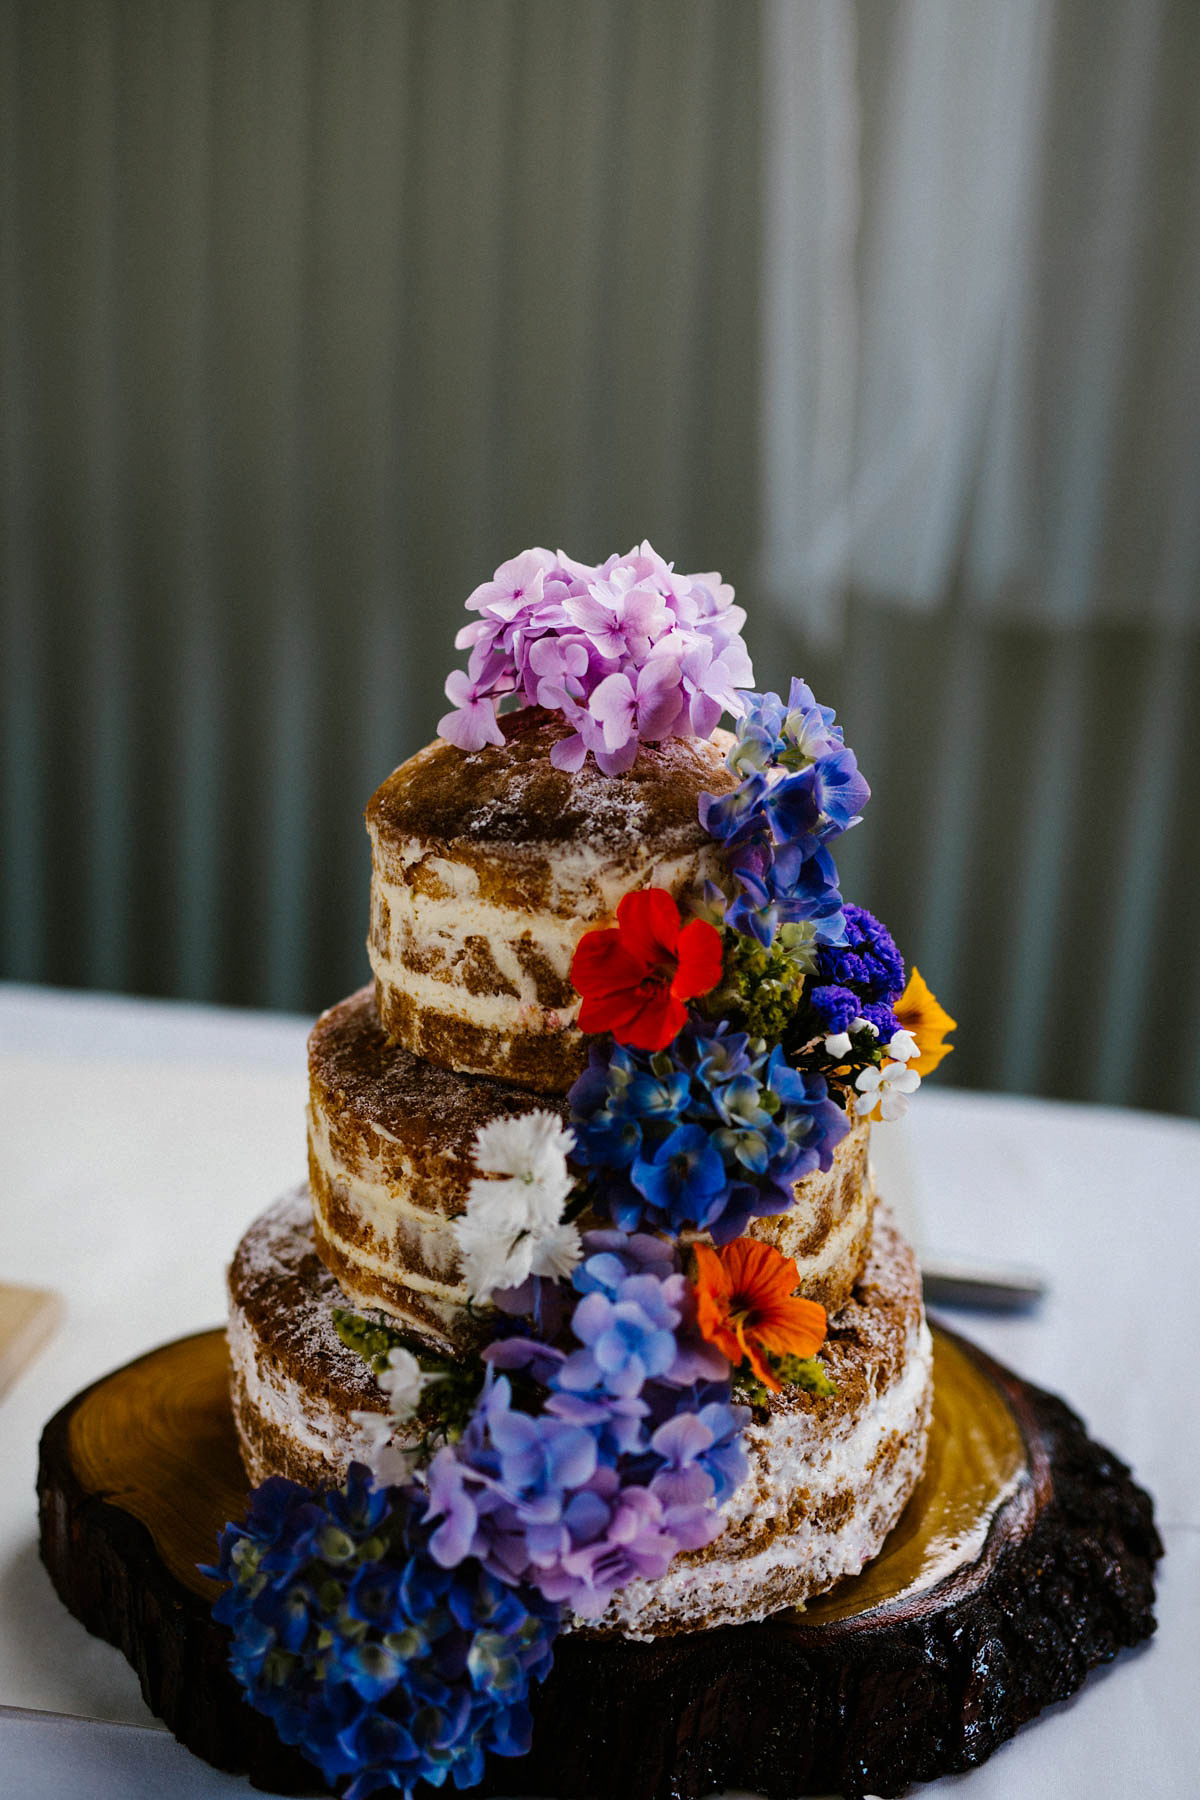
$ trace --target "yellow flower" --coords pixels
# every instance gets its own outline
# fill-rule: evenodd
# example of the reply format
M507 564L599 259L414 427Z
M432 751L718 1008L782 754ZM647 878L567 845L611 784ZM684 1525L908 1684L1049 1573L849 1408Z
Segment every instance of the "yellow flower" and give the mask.
M920 1057L907 1065L923 1077L935 1069L954 1046L943 1042L947 1033L956 1029L956 1023L941 1006L914 965L904 991L894 1008L900 1027L912 1033L919 1047Z

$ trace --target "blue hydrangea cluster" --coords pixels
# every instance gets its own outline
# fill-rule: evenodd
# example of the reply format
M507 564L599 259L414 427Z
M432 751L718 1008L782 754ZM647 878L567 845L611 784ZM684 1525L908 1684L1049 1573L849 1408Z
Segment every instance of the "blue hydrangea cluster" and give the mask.
M781 923L811 921L817 943L838 944L843 936L843 908L829 843L856 822L870 792L831 709L820 706L804 681L793 679L787 704L776 693L747 694L747 712L738 720L736 740L727 757L728 765L742 780L729 796L702 795L699 819L707 832L722 843L738 890L726 910L726 923L770 946Z
M679 1551L709 1543L721 1527L717 1509L746 1475L741 1433L749 1413L730 1404L729 1366L724 1357L689 1328L686 1313L688 1286L672 1246L647 1234L585 1233L585 1256L572 1277L579 1300L572 1317L573 1351L530 1338L503 1339L486 1352L491 1371L484 1395L462 1440L437 1452L428 1472L430 1551L451 1566L467 1555L504 1580L525 1582L582 1617L598 1616L613 1593L636 1577L659 1578ZM530 1375L547 1393L537 1413L517 1409L509 1376Z
M536 1590L503 1582L469 1558L449 1568L429 1554L427 1528L419 1524L420 1497L409 1491L375 1487L365 1468L355 1464L342 1488L321 1496L276 1476L255 1489L245 1523L228 1525L221 1537L219 1564L204 1571L229 1585L214 1607L214 1616L232 1629L231 1665L251 1704L271 1718L283 1743L297 1746L349 1800L392 1788L410 1799L416 1784L472 1786L482 1778L486 1752L515 1757L528 1751L531 1732L528 1692L549 1671L561 1610Z
M846 1114L829 1095L823 1076L790 1068L779 1045L773 1051L720 1023L690 1022L667 1050L652 1054L617 1045L592 1048L590 1065L571 1090L572 1123L576 1134L575 1159L589 1174L595 1200L624 1231L660 1228L676 1235L685 1228L705 1229L721 1245L741 1235L752 1217L784 1211L792 1205L794 1183L816 1169L829 1169L833 1151L849 1128Z
M865 909L849 904L844 908L845 942L839 945L821 945L815 952L815 969L805 996L817 1028L827 1034L847 1031L855 1019L862 1016L873 1026L884 1044L899 1027L893 1008L905 985L904 962L887 928Z

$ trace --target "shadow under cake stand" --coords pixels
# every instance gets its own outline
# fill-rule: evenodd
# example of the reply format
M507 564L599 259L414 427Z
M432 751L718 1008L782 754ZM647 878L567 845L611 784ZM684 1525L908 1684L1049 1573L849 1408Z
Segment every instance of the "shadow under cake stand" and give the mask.
M687 1800L729 1786L780 1796L825 1793L897 1795L910 1783L975 1766L1046 1705L1073 1693L1091 1669L1153 1632L1153 1566L1161 1551L1149 1498L1061 1400L1024 1382L963 1339L935 1324L935 1408L926 1473L879 1556L865 1570L800 1611L784 1610L765 1621L638 1643L618 1637L561 1636L550 1676L533 1694L534 1748L521 1760L491 1758L479 1794L551 1795L566 1800ZM227 1666L228 1631L210 1617L217 1589L195 1566L214 1557L219 1529L244 1514L247 1491L230 1408L224 1334L214 1330L162 1346L84 1390L57 1413L43 1432L38 1479L42 1556L61 1599L90 1631L120 1647L139 1675L146 1702L188 1748L212 1764L282 1793L326 1793L318 1772L247 1705Z

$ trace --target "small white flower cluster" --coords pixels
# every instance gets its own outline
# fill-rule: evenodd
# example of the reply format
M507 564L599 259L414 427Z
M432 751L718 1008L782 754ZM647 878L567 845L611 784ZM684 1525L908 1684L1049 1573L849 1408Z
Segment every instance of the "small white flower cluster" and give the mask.
M443 1377L426 1373L413 1353L399 1345L390 1350L385 1367L376 1377L377 1383L388 1397L389 1404L387 1412L359 1411L352 1414L353 1421L368 1439L363 1459L378 1481L386 1485L403 1485L413 1473L414 1461L412 1452L396 1441L399 1429L410 1421L427 1386Z
M917 1090L921 1078L917 1071L905 1066L921 1054L913 1033L899 1029L892 1036L885 1048L886 1061L879 1067L871 1066L861 1071L854 1082L858 1094L854 1109L860 1117L870 1114L878 1107L881 1120L892 1121L903 1116L907 1110L909 1096Z
M563 1277L569 1275L583 1252L577 1227L563 1220L564 1207L574 1183L565 1161L576 1140L555 1114L543 1108L511 1119L494 1119L476 1133L474 1161L484 1177L471 1181L466 1212L452 1225L462 1258L463 1274L471 1299L487 1302L496 1291L518 1287L530 1276Z

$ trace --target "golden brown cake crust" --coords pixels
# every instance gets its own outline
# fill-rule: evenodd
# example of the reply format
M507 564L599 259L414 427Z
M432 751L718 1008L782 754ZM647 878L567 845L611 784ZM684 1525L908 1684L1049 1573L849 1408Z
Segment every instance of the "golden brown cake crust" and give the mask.
M471 1149L477 1129L494 1118L519 1116L538 1105L550 1107L565 1118L568 1110L564 1099L534 1100L526 1090L490 1077L460 1074L423 1059L388 1039L377 1014L373 987L365 987L322 1014L309 1037L308 1054L311 1105L327 1124L331 1146L345 1170L359 1170L368 1162L377 1163L382 1177L411 1185L414 1205L447 1214L461 1213L472 1174Z
M874 1190L868 1162L870 1126L866 1120L854 1119L847 1135L836 1147L830 1169L813 1173L796 1184L794 1204L787 1212L753 1218L746 1231L796 1260L800 1293L824 1306L831 1315L845 1305L863 1269L872 1237Z
M382 1408L382 1397L364 1360L341 1342L332 1324L333 1309L346 1303L337 1282L316 1254L307 1194L302 1190L260 1215L241 1239L226 1279L232 1309L243 1316L258 1342L265 1347L274 1367L332 1409L348 1417L354 1409Z
M383 840L424 839L482 848L498 859L527 865L539 845L584 845L617 860L652 841L663 853L707 843L698 818L698 799L706 790L725 794L735 785L735 777L724 765L722 747L708 740L678 737L641 745L633 768L618 776L604 776L590 756L574 774L556 769L548 758L554 743L572 734L561 715L530 707L500 719L506 743L468 754L439 739L393 772L372 797L365 812L369 829Z
M452 1069L504 1078L543 1092L564 1092L584 1065L584 1044L574 1023L579 1001L569 976L574 948L585 931L611 922L622 895L641 887L662 886L686 904L725 873L722 849L699 825L700 795L727 792L735 779L724 763L727 735L642 745L630 770L606 777L590 757L575 773L555 769L549 751L570 729L561 717L533 708L504 718L505 743L469 754L438 740L389 775L366 808L373 860L369 949L380 1020L388 1034L412 1052Z

